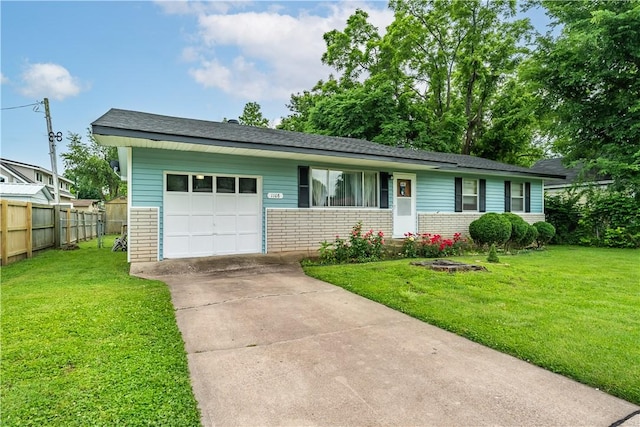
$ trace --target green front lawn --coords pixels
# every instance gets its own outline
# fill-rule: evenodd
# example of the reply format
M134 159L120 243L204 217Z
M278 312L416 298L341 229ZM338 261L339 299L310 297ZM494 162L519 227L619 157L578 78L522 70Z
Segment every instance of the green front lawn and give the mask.
M126 253L109 251L114 237L107 237L104 248L97 249L97 241L82 243L79 250L69 251L49 250L31 259L4 266L1 272L1 413L0 424L4 426L27 425L85 426L90 425L159 425L200 426L199 414L190 384L185 350L177 325L167 286L160 282L129 277Z
M636 250L571 247L551 247L547 250L529 252L514 256L500 256L501 264L488 264L484 255L454 259L484 265L490 271L449 274L409 265L410 260L331 266L305 266L306 273L473 340L605 391L640 405L640 251Z

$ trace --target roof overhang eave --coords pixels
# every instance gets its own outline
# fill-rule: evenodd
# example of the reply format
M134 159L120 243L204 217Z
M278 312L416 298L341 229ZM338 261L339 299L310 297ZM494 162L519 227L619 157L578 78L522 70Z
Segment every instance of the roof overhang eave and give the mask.
M99 144L121 148L128 147L210 153L297 160L306 162L348 164L382 168L391 170L396 169L402 165L407 165L406 169L431 170L440 168L443 163L423 160L352 152L313 149L301 147L279 146L266 144L225 141L213 141L206 143L161 140L105 134L100 134L94 126L93 135Z
M564 179L565 176L533 172L517 171L504 171L492 169L472 168L461 166L456 163L433 161L381 154L372 154L334 150L327 150L311 148L257 143L251 142L218 140L172 135L159 134L100 126L93 124L93 134L100 145L119 147L130 147L211 153L286 159L310 162L344 164L374 167L391 171L400 169L423 170L432 170L437 169L444 172L474 174L482 174L486 175L546 179Z

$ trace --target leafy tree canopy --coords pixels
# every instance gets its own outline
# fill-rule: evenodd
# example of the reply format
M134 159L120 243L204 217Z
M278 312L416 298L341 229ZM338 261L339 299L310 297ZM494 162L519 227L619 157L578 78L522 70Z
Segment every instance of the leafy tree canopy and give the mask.
M349 18L343 31L333 30L323 35L327 48L321 60L337 71L338 75L316 85L312 90L292 95L289 107L292 114L282 120L280 128L333 135L363 138L390 145L457 153L480 154L493 159L525 164L535 161L540 152L531 148L536 124L535 115L531 114L532 103L524 101L532 96L518 77L519 65L528 52L525 44L532 32L528 20L515 19L515 1L499 0L490 1L424 0L391 0L390 6L396 16L382 37L377 28L370 23L366 12L358 10Z
M548 14L561 29L558 36L548 35L540 38L539 47L527 69L528 77L537 84L538 93L543 98L542 113L549 115L546 130L554 140L554 149L570 161L579 161L588 167L594 167L614 178L617 187L630 189L640 198L640 0L615 0L605 1L579 0L570 2L545 1L537 2L547 9Z
M261 127L268 127L270 121L262 116L261 107L257 102L248 102L245 106L242 114L239 118L239 123L243 125Z
M64 176L74 181L72 192L79 198L110 200L126 193L126 185L114 171L110 165L110 161L118 159L116 148L98 145L92 134L88 130L88 142L83 142L81 136L75 133L70 133L68 137L67 152L61 154L65 167Z

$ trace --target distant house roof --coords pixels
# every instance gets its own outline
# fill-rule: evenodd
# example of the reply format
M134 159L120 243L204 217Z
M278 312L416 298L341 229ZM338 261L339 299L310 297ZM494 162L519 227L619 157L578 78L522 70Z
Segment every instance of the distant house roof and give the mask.
M50 201L55 199L45 184L20 183L0 183L0 197L10 198L14 199L18 198L25 199L40 199Z
M532 166L532 170L535 170L544 173L560 175L564 175L566 178L559 180L555 180L546 184L545 187L568 187L575 184L593 182L602 182L609 183L612 179L607 176L603 176L593 172L589 172L583 175L583 168L581 163L577 163L575 166L571 167L566 166L563 162L563 158L553 158L551 159L544 159L537 162Z
M159 115L126 110L112 109L92 123L92 131L98 142L108 146L152 148L191 151L210 152L283 158L308 159L347 158L354 162L374 164L405 164L426 169L450 170L508 175L534 176L544 178L559 178L555 175L467 155L440 153L393 147L358 139L311 134L241 125Z
M77 199L73 201L74 208L75 207L88 207L94 204L99 202L99 200L97 199Z
M18 170L17 171L16 166L20 166L42 172L52 176L52 172L49 170L39 166L7 159L5 158L0 158L0 165L14 174L22 180L27 183L36 183L33 179L26 176ZM73 184L73 181L61 175L58 175L59 180L64 181L70 184Z

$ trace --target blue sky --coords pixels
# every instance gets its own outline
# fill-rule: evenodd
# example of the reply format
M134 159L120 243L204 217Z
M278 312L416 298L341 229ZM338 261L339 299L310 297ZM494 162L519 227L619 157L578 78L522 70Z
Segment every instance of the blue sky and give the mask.
M65 150L69 131L86 137L90 123L112 108L117 108L216 121L239 117L246 102L255 101L261 104L263 114L274 123L289 113L286 106L291 94L310 88L320 79L326 79L331 70L322 64L320 59L325 47L322 34L335 28L343 29L348 17L358 8L366 9L373 24L382 30L392 21L392 14L383 1L256 1L252 2L138 1L46 1L42 2L2 0L0 4L1 24L1 157L51 168L44 110L35 113L31 107L6 109L31 104L49 97L54 132L61 131L66 138L57 145L58 155ZM59 172L64 169L59 159Z

